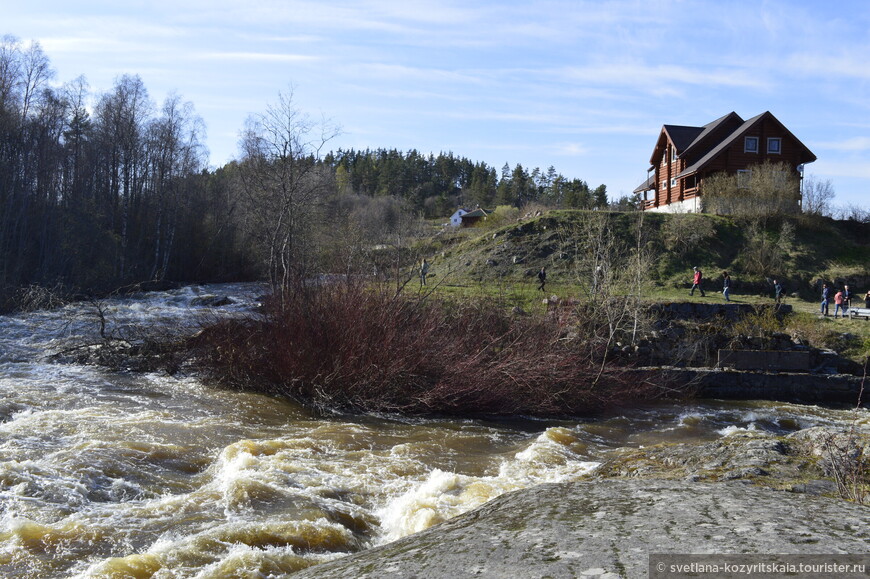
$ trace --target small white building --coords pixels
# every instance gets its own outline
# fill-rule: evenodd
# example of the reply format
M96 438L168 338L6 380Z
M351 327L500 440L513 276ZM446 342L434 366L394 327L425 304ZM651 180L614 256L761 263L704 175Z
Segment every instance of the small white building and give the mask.
M451 215L449 225L452 227L460 227L462 224L462 216L470 212L465 209L460 208L455 213Z

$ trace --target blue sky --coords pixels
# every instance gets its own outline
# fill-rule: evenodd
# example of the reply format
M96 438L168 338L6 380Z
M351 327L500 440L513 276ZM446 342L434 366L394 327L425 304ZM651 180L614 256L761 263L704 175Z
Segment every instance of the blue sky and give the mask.
M837 203L870 206L870 4L865 1L697 1L683 0L601 1L390 0L232 1L220 0L4 1L0 32L41 44L62 84L84 74L94 92L108 91L120 74L139 74L157 105L173 90L191 102L206 124L212 167L236 157L239 133L249 115L263 111L291 88L297 108L316 119L326 117L343 129L329 148L392 148L430 152L446 151L494 166L553 167L564 176L606 185L612 198L629 193L644 180L654 143L663 124L703 125L733 110L746 119L768 109L819 157L805 172L833 183Z

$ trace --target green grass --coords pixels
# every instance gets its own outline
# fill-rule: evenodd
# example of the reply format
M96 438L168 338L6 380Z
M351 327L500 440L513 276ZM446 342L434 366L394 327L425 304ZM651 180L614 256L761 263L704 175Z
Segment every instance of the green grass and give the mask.
M589 299L588 288L572 281L564 281L554 275L547 283L544 292L539 291L537 279L528 278L516 280L504 278L496 281L476 281L453 279L431 279L429 284L421 289L418 284L409 285L406 291L428 294L449 301L458 301L486 299L509 309L516 307L527 313L534 314L545 314L548 306L543 301L551 296L583 303ZM808 338L813 346L824 348L836 348L843 354L861 364L870 354L870 321L863 319L820 317L818 302L788 296L783 302L791 306L794 313L785 319L780 331ZM682 289L664 285L652 286L641 298L651 303L670 302L726 303L719 287L707 286L704 298L697 290L694 296L689 295L688 281ZM773 297L751 293L731 292L731 302L737 304L770 305L774 303ZM851 334L854 338L843 341L843 334Z
M750 269L747 251L755 246L748 235L749 226L726 216L645 214L641 218L643 245L653 254L646 272L649 282L640 297L650 302L686 302L725 303L721 291L721 272L728 269L733 279L731 302L758 305L774 303L770 278L780 278L789 297L785 301L796 311L789 321L803 335L811 335L822 346L836 343L838 350L857 360L870 354L870 322L819 317L817 296L822 279L839 286L849 279L857 295L862 295L870 277L870 224L800 216L788 219L795 235L763 274ZM429 245L422 239L419 246L421 254L430 256L434 275L424 291L449 300L487 299L508 308L518 307L529 313L546 312L545 298L554 295L583 303L590 299L588 272L590 268L589 224L605 218L613 249L612 271L621 271L637 244L638 214L573 210L554 210L529 219L440 232ZM688 295L693 265L704 270L706 297ZM782 230L783 220L770 220L764 235L773 245ZM547 267L548 279L545 292L538 291L536 273L542 265ZM419 291L418 284L410 283L405 291ZM614 288L612 294L630 293L628 289ZM694 232L700 233L688 243L685 236ZM838 337L850 333L855 338L844 340Z

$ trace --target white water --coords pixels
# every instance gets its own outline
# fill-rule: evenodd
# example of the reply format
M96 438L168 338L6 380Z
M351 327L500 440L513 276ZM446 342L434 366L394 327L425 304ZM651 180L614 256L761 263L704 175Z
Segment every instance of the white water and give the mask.
M671 441L710 440L738 429L790 430L844 421L845 413L811 407L764 403L660 406L582 422L538 421L412 420L393 418L319 419L292 403L260 395L213 389L190 376L136 375L49 360L50 354L96 338L97 326L93 305L78 304L55 311L0 318L0 577L279 577L307 566L404 536L473 508L505 492L542 483L576 479L591 471L614 447ZM240 285L178 290L104 303L112 331L132 336L137 324L195 327L199 320L215 313L195 304L204 294L232 295L236 303L217 310L224 316L246 311L254 304L255 288Z

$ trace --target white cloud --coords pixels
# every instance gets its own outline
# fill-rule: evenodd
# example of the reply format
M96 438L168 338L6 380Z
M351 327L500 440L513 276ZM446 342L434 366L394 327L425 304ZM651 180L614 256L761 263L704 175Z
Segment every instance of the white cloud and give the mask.
M196 54L195 57L206 60L227 60L238 61L261 62L302 62L318 60L320 57L310 55L277 53L251 52L206 52Z
M663 91L667 94L672 94L667 87L672 84L710 87L715 86L733 88L750 88L759 89L766 88L770 82L745 69L721 69L691 68L680 65L655 65L639 62L608 62L587 66L563 68L563 75L573 81L595 84L633 86L650 92Z
M853 151L853 152L870 150L870 137L853 137L842 141L818 143L817 146L820 149L825 149L841 151Z
M564 143L557 145L554 149L554 153L561 156L582 156L588 153L589 149L581 143Z
M808 172L828 178L833 177L844 177L853 178L870 179L870 159L865 159L862 161L830 161L820 160L806 167Z
M837 55L812 53L801 53L792 55L788 61L788 67L794 72L805 76L836 77L843 77L864 80L870 80L870 66L868 62L870 58L870 51L866 47L862 50L856 50Z

